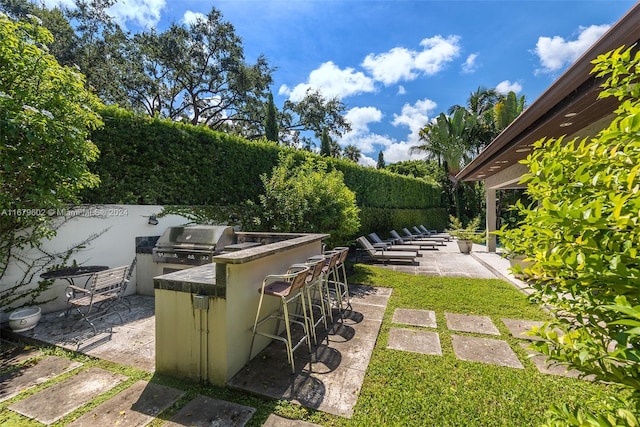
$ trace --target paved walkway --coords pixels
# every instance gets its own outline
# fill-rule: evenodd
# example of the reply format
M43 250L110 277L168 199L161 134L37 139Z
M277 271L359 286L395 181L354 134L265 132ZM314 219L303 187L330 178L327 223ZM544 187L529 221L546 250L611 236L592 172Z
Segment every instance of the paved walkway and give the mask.
M310 357L305 351L296 355L298 368L295 375L290 375L282 343L273 343L228 383L230 387L276 399L287 399L315 409L349 418L352 414L377 337L391 290L360 286L352 288L352 310L342 324L338 324L328 332L318 329L321 339ZM97 368L84 368L82 364L53 356L44 357L33 351L25 351L2 341L2 359L0 382L0 402L9 400L11 410L46 424L54 423L115 387L124 389L73 421L73 426L114 425L145 425L184 396L183 391L143 381L135 382L123 375ZM155 370L155 328L152 297L132 296L131 301L134 308L122 325L101 329L98 335L90 338L64 324L58 313L46 314L35 329L22 334L23 338L49 343L150 372ZM382 267L415 274L506 279L526 293L527 286L508 274L508 262L495 254L488 253L479 245L471 255L460 254L455 243L448 243L435 250L424 250L415 265L388 264ZM448 329L456 332L453 336L454 352L459 359L500 365L519 370L523 366L490 319L459 313L445 313ZM435 313L428 310L397 309L394 313L387 346L392 349L438 355L442 353L435 322ZM243 426L251 417L255 409L198 395L182 407L165 425L208 425ZM530 322L514 319L500 319L514 336L521 338L522 331L531 326ZM312 426L271 415L264 425L272 427L285 426ZM28 390L61 375L68 375L63 381L32 394ZM23 361L39 357L38 363L22 365ZM550 369L547 373L568 374ZM541 371L545 361L538 359Z

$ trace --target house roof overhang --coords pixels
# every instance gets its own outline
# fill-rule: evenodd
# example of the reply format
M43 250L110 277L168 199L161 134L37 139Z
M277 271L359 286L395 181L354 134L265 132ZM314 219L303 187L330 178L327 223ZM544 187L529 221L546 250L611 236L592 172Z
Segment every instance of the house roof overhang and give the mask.
M618 103L613 97L598 99L602 80L591 74L593 67L591 61L598 56L621 46L630 47L636 44L640 39L640 3L637 3L619 20L567 70L535 101L506 128L470 163L457 174L457 179L464 181L483 181L491 188L520 188L519 179L527 169L518 162L531 153L533 142L543 138L556 138L565 135L571 138L592 136L610 123Z

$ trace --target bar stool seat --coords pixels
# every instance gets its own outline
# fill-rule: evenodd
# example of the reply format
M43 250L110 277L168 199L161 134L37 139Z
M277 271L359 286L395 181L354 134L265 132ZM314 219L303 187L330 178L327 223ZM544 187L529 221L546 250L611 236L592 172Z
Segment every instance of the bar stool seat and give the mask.
M252 338L249 354L251 358L256 334L280 341L286 345L287 357L293 373L295 373L295 365L293 352L301 345L306 343L311 354L311 337L310 333L311 321L307 314L307 303L304 288L310 268L308 266L294 265L288 269L286 274L266 276L258 290L260 297L254 325L252 329ZM271 313L262 318L261 313L264 296L280 298L280 306L277 313ZM292 339L291 328L291 323L300 325L304 332L302 336L295 344ZM262 325L273 319L277 320L275 334L259 330ZM302 315L295 314L295 312L290 313L289 304L299 302L302 308ZM278 334L280 320L284 322L286 334L285 338Z

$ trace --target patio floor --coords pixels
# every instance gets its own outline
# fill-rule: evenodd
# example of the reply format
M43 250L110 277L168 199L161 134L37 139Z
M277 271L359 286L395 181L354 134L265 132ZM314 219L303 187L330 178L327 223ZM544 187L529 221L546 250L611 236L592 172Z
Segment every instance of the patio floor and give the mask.
M292 375L287 364L284 347L279 341L271 344L228 382L229 387L275 399L286 399L308 407L348 418L352 416L392 289L351 286L353 309L342 323L337 323L328 332L319 327L319 343L311 355L301 349L296 352L296 374ZM155 323L153 298L136 295L129 297L133 307L130 313L124 312L125 320L121 325L117 316L99 325L99 333L92 337L88 325L84 331L72 326L60 313L45 314L35 329L21 333L19 338L51 344L150 372L155 369ZM460 254L454 241L435 250L424 250L415 265L387 264L380 267L416 274L508 279L516 286L526 289L526 285L508 276L508 262L497 255L486 253L481 246L471 255ZM103 404L107 408L95 409L82 417L88 424L79 420L73 425L96 425L89 422L107 411L111 418L100 419L102 424L128 423L132 418L125 420L125 416L151 420L163 409L173 404L183 394L178 390L142 382L133 385ZM28 388L25 379L34 385L75 368L84 375L72 377L83 384L99 384L107 390L127 379L93 368L84 370L78 366L70 366L48 356L15 377L0 376L0 401L8 399ZM395 313L393 322L397 324L390 333L388 346L397 350L441 354L437 333L404 329L401 325L421 325L428 328L435 316L425 310L400 310ZM456 356L461 359L492 363L512 368L521 368L520 363L498 337L469 339L461 334L454 342ZM219 420L224 425L244 425L251 416L253 409L218 401L201 396L189 403L166 425L180 425L183 410L195 416L188 417L190 425L206 425L221 414L232 414L235 421ZM47 424L57 421L75 409L63 401L50 406L42 403L55 401L59 391L46 389L10 405L10 409ZM483 319L470 319L463 313L447 315L447 328L464 332L471 327L480 329L473 332L495 335L494 328ZM513 335L519 334L527 321L508 319L513 327ZM288 425L287 420L271 417L266 423L271 426ZM162 403L150 404L147 396L165 395ZM28 355L2 355L10 363ZM79 383L68 383L65 387L79 388ZM82 400L72 399L75 405L83 405Z

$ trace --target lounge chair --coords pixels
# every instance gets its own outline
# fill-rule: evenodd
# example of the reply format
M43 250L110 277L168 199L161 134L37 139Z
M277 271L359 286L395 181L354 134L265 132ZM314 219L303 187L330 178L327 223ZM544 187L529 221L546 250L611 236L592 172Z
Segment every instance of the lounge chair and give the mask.
M433 242L420 241L400 243L401 244L392 244L391 241L395 242L399 239L395 239L382 240L375 232L369 234L370 239L374 242L372 245L376 248L382 248L382 245L386 245L386 250L399 250L412 251L428 249L435 249L435 243Z
M444 233L439 233L434 230L428 230L423 224L418 227L414 226L412 227L415 232L423 237L433 237L443 239L448 242L452 242L453 238L450 234Z
M382 250L374 248L372 244L363 236L359 236L356 240L372 259L385 263L388 261L400 261L414 263L417 261L415 259L418 255L417 251L411 252L392 250Z
M444 239L440 237L424 237L420 235L411 233L408 228L404 227L401 231L405 234L405 238L410 239L413 241L430 242L435 242L440 245L444 246Z

